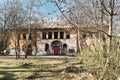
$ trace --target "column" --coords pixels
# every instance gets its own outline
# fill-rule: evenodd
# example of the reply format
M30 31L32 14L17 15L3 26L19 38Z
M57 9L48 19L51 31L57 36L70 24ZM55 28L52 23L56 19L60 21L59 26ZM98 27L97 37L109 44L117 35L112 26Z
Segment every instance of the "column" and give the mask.
M48 32L46 32L46 39L48 39Z
M58 39L60 39L60 32L58 32Z
M54 32L52 32L52 39L54 39Z
M66 39L66 32L64 32L64 39Z

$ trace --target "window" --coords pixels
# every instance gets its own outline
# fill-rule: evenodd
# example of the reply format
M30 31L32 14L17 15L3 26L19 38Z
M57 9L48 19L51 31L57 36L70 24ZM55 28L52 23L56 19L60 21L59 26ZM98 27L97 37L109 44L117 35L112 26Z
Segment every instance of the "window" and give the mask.
M20 41L21 37L20 39L20 34L18 34L18 38Z
M54 32L54 39L58 39L58 32Z
M49 51L49 44L47 42L45 45L45 51Z
M92 32L90 33L89 34L91 38L93 37L93 33Z
M82 36L82 38L85 38L86 37L86 33L83 33Z
M67 48L67 44L63 44L63 48Z
M23 37L23 39L26 40L26 34L24 32Z
M46 39L46 32L42 32L42 39Z
M52 32L48 32L48 39L52 39Z
M60 39L63 39L64 37L64 32L60 32Z
M69 39L70 37L70 33L68 32L66 32L66 39Z
M28 39L31 40L32 38L32 34L30 32L29 37Z

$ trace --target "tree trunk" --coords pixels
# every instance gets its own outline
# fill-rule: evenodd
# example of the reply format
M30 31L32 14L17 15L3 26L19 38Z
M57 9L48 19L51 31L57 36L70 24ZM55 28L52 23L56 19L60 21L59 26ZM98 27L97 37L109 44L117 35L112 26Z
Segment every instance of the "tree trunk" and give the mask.
M113 23L113 16L111 14L109 18L110 18L109 21L110 19L109 24L109 36L110 34L109 41L109 47L111 51L112 48L112 34L113 28L112 30L113 25L112 27Z
M18 51L17 49L18 53L18 58L20 58L20 48L19 39L17 39L18 45Z
M77 38L78 46L78 52L81 52L81 46L80 33L80 28L79 26L77 32L77 36L78 40Z

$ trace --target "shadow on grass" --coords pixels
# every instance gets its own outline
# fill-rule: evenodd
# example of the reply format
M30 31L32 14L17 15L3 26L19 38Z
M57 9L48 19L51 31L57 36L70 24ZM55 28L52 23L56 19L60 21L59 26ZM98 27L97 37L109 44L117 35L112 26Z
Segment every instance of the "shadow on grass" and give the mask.
M40 68L44 69L49 68L53 68L58 66L64 63L56 64L52 64L54 65L48 64L35 65L31 63L24 63L16 67L0 67L0 69L24 69L37 68L42 69Z
M15 75L11 73L7 72L0 72L0 75L3 75L3 77L0 77L0 80L14 80L14 78L13 78Z
M38 78L42 79L54 77L58 76L60 73L64 71L68 73L78 73L79 71L79 69L77 67L73 66L69 66L65 68L59 69L51 69L51 70L48 68L53 67L55 68L56 64L54 67L53 65L51 66L50 64L38 65L34 65L31 63L24 63L22 64L17 67L10 67L12 68L7 67L5 68L5 70L0 70L0 74L5 76L1 78L0 79L1 80L14 80L14 75L15 77L14 72L22 72L24 75L24 72L32 73L34 74L27 76L29 77L25 77L25 79L29 80L33 79L32 80L36 79L40 79ZM79 72L83 72L86 70L84 68L80 67L81 69L80 68L81 71ZM34 68L34 70L29 68L32 68L30 67ZM6 69L6 68L9 69L7 71ZM59 66L58 64L57 66ZM37 70L36 68L37 66ZM28 67L28 71L27 69ZM22 69L24 70L21 70Z
M34 65L31 63L24 63L22 64L17 67L0 67L1 70L0 71L1 72L4 74L4 73L15 72L46 72L57 73L62 71L64 70L62 70L58 69L60 70L56 69L58 70L51 69L49 68L54 68L60 65L61 64L56 64L52 65L48 64Z
M28 79L37 79L41 78L45 79L43 78L55 77L60 73L58 72L56 73L51 73L47 74L49 73L45 74L35 73L32 75L26 78L26 79L30 80Z

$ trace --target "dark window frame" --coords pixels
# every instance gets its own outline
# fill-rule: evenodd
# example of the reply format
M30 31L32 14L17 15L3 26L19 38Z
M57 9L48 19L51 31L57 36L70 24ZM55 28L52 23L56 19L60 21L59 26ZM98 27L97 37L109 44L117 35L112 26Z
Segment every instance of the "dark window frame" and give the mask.
M18 39L21 40L21 34L18 34Z
M47 32L42 32L42 39L46 39L47 37Z
M70 39L70 32L66 32L66 39Z
M89 36L92 38L93 37L93 33L91 32L90 31Z
M28 39L31 40L32 38L32 34L30 32Z
M64 32L60 32L60 39L64 39Z
M54 39L58 39L58 32L54 32Z
M24 32L23 36L23 40L26 40L26 34Z
M48 39L52 39L52 32L48 32Z

